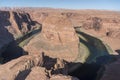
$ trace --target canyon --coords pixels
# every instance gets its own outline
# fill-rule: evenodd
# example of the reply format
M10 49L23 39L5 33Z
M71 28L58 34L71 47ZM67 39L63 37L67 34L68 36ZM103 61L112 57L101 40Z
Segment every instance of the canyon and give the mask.
M120 11L90 10L80 10L64 9L42 8L0 8L0 80L119 80L120 78L119 68L120 64L119 65L120 44L119 46L120 40Z

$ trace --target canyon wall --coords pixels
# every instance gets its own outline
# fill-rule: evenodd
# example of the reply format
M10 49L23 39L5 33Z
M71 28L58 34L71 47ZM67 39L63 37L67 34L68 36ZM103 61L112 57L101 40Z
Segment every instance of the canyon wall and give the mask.
M4 51L9 44L10 43L22 37L31 31L32 31L38 27L41 27L40 24L35 21L31 21L33 20L31 19L29 14L23 11L19 12L11 11L0 11L0 55L3 51L4 53ZM35 26L38 24L39 24L39 26Z
M9 9L3 8L4 9L0 9L0 62L4 62L0 66L0 78L3 79L9 80L20 79L21 77L21 80L26 79L28 80L34 78L33 74L35 73L36 79L40 78L39 77L38 74L40 74L43 76L39 79L51 79L49 80L57 79L66 80L64 79L71 80L78 80L78 79L68 75L68 64L74 63L74 64L81 65L81 63L75 63L76 58L77 60L78 55L83 53L79 53L79 42L81 41L78 37L76 33L74 28L79 27L77 28L83 29L88 33L92 33L93 35L97 35L98 37L104 39L107 43L109 39L112 41L112 45L110 41L110 46L114 48L114 50L119 49L120 49L119 43L120 41L120 12L110 11L106 11L100 10L102 11L94 10L74 10L43 8L13 8ZM95 43L95 41L87 36L89 40L89 46L90 45L94 48L98 43L103 43L101 42ZM109 76L105 76L109 73L109 67L106 67L106 70L102 78L103 80L108 78L107 77ZM6 59L11 57L13 53L18 56L18 53L23 53L23 51L25 56L21 55L15 59L13 57L10 59ZM103 46L99 46L99 47L95 49L102 52L100 53L104 53L103 49L102 51ZM114 65L114 63L109 66L117 65L117 61ZM40 30L39 31L35 36L36 30ZM113 71L116 67L112 67ZM90 44L91 43L93 43L95 44L94 45ZM19 49L23 49L20 52ZM112 55L116 55L117 54L112 54ZM114 45L118 45L117 47ZM102 61L99 62L103 63ZM107 56L111 56L111 54L110 55Z

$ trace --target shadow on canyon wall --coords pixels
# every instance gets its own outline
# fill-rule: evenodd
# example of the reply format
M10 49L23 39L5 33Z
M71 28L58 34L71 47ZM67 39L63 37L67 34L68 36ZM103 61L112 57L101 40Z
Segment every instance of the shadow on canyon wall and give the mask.
M20 72L15 79L16 80L25 80L27 76L28 76L31 71L32 70L26 70L21 72Z
M99 64L105 64L111 60L112 58L110 55L109 57L110 53L114 53L113 52L110 47L103 42L99 39L93 36L87 34L83 32L79 29L75 29L77 34L80 36L78 36L79 38L79 42L85 45L89 51L91 53L86 53L86 55L89 55L87 59L86 60L87 63L96 62ZM99 61L95 59L97 59L100 57L102 57L102 60L99 59L100 60ZM104 62L102 61L104 58ZM81 52L80 54L82 54Z
M112 57L113 59L114 60L109 62L111 63L112 62L117 61L117 57L118 57L120 56L111 55L107 56L102 56L97 58L96 61L97 62L89 63L79 63L81 62L73 63L69 63L67 64L72 65L70 66L69 67L73 66L74 64L74 66L77 65L81 65L73 71L69 73L69 75L74 76L80 79L81 80L100 80L100 79L103 74L105 70L105 67L104 66L105 65L109 64L109 63L106 63L106 64L104 62L104 61L108 59L109 61L109 57ZM103 63L105 64L104 65L103 65ZM101 63L102 63L101 65L100 63Z
M30 31L34 25L35 27L36 24L40 24L36 21L33 21L28 13L21 13L13 12L14 16L14 18L18 26L19 30L22 30L23 26L24 27L23 23L24 23L28 24L26 25L28 30Z
M100 80L101 75L102 76L105 69L104 65L109 64L115 61L116 61L119 56L120 55L112 55L109 53L113 53L109 47L107 46L106 48L106 45L100 40L92 36L88 35L83 32L76 30L77 34L82 36L83 37L79 37L79 41L85 45L88 49L90 52L90 53L85 63L68 63L71 65L77 65L81 66L77 68L73 71L69 73L69 75L78 77L81 80ZM82 54L81 52L80 54Z
M88 64L88 63L72 62L68 62L64 60L63 61L62 59L60 64L57 58L52 58L48 56L44 55L43 56L43 65L39 67L43 67L49 71L51 72L49 73L47 72L46 76L50 78L51 74L52 75L62 74L67 76L69 75L79 78L81 80L100 80L101 76L102 76L105 69L106 68L102 65L97 64L99 63L94 63ZM30 74L31 70L31 69L23 71L22 71L17 75L15 80L25 80L28 75ZM80 66L75 69L73 70L75 71L69 71L72 67L73 69L75 65L76 66L78 65ZM115 57L117 56L112 56ZM57 65L56 67L54 66ZM63 65L64 63L64 67Z
M4 51L2 51L1 55L4 59L4 62L8 61L12 59L17 58L21 56L22 56L22 54L24 50L18 46L17 45L15 40L14 39L13 34L12 34L8 31L7 26L11 26L11 24L9 20L10 16L10 15L9 11L0 11L0 42L1 40L0 44L4 44L2 46L4 47Z
M12 25L9 19L10 19L10 15L11 16L9 11L0 11L0 57L2 57L4 59L2 63L4 63L16 58L20 57L21 56L25 53L27 53L19 46L18 45L19 43L35 34L41 31L42 27L41 27L42 25L36 21L32 21L32 20L29 15L30 14L24 13L26 14L12 12L14 13L14 17L20 31L22 28L22 24L23 22L27 23L27 27L30 31L32 27L32 26L36 26L36 24L38 24L37 27L39 24L40 29L31 31L29 34L22 35L24 36L16 40L15 39L12 33L9 32L7 27L12 27ZM18 13L19 15L19 16L17 15Z
M97 58L96 61L96 62L91 63L87 63L73 62L68 62L64 60L62 61L66 63L63 64L65 64L64 68L60 68L58 67L58 69L53 69L53 70L51 69L56 66L54 66L57 62L57 58L52 58L48 56L44 56L43 58L44 60L43 68L44 66L47 70L52 70L51 73L52 75L55 74L60 74L69 75L79 78L81 80L100 80L101 76L102 76L105 69L104 65L99 63L99 61L102 61L104 64L104 60L107 58L108 59L110 57L112 57L114 62L115 61L116 61L118 56L113 55L109 55L109 57L103 56ZM75 68L73 67L78 66L79 67ZM73 68L75 69L74 70L70 70ZM59 66L60 64L57 65Z

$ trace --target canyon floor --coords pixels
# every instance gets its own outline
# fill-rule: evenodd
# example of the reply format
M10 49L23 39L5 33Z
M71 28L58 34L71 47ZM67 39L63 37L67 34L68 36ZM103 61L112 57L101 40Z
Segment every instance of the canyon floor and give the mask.
M64 9L42 8L0 8L0 80L120 80L120 73L119 69L120 65L120 55L119 57L120 51L120 11L94 10L76 10Z

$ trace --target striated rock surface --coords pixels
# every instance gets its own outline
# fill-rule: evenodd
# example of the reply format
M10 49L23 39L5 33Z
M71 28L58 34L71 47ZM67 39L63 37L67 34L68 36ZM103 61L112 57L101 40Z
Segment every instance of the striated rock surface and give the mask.
M36 29L41 27L41 25L37 22L32 20L30 16L27 12L21 11L4 11L0 10L0 57L1 55L6 49L8 45L12 42L21 38L30 32L31 32Z
M69 61L73 61L77 58L78 52L78 44L79 40L77 36L70 20L65 17L61 16L51 16L47 17L44 21L42 31L42 32L33 39L31 40L27 46L25 46L25 50L32 54L36 53L36 51L38 51L37 53L42 52L40 51L45 52L46 55L50 56L50 57L63 59Z
M45 72L45 68L39 67L35 67L33 68L32 68L31 72L29 74L26 78L25 80L49 80L48 76L47 78L47 73Z
M68 75L68 69L66 61L60 59L48 57L49 56L44 56L41 52L41 54L26 55L10 61L9 62L2 65L0 65L0 80L57 80L55 79L62 80L80 80L76 78Z
M36 66L40 66L44 63L43 62L42 58L43 60L42 55L42 54L40 55L31 55L23 56L17 59L11 61L5 64L1 65L0 66L0 80L24 80L24 79L26 76L30 71L32 67Z
M33 21L28 13L23 11L0 11L0 27L2 28L6 28L4 29L9 30L7 31L13 35L15 39L20 37L24 35L30 31L31 31L35 28L37 27L34 25L39 24L35 21Z

